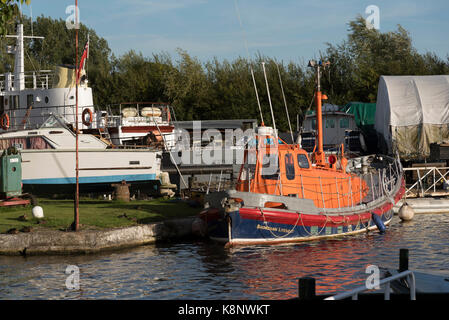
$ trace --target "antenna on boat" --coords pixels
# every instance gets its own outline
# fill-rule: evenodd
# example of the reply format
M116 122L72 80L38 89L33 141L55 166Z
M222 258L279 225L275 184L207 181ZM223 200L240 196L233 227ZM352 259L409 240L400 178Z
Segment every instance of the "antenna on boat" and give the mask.
M265 62L262 62L263 71L267 89L267 93L270 107L270 109L272 117L273 127L276 140L276 145L278 142L278 138L274 115L272 105L271 99L268 82L267 79L265 67Z
M261 119L261 125L264 126L264 121L262 112L259 98L257 90L257 88L255 80L254 73L253 69L251 65L251 63L249 60L250 66L250 67L253 83L257 100L259 111Z
M316 95L316 112L317 130L317 134L316 151L314 151L315 161L318 166L325 166L325 155L323 149L323 137L322 114L322 100L327 98L327 96L322 94L321 89L320 82L320 78L322 69L326 69L330 64L330 62L326 62L324 63L320 60L318 63L314 60L309 60L308 66L316 70L316 81L317 87L315 97Z
M239 21L240 27L242 31L247 55L248 62L250 67L251 74L254 87L257 101L260 115L261 119L261 125L264 126L264 121L260 102L257 89L254 73L251 62L249 53L247 40L245 31L243 28L242 24L239 10L237 2L237 0L234 0L235 7L237 16Z
M13 87L15 91L20 91L25 89L25 78L24 55L24 38L33 39L44 39L44 37L36 36L24 36L23 31L23 24L20 22L17 26L17 35L7 35L4 37L11 38L16 38L16 45L14 49L11 49L9 53L15 53L14 80L14 85Z
M279 68L279 65L276 63L278 73L281 89L282 94L284 103L287 116L287 118L291 135L293 145L295 143L293 133L292 128L288 111L287 103L286 100L283 87L281 76Z
M32 37L34 35L33 30L33 17L32 10L32 6L30 3L30 19L31 33Z

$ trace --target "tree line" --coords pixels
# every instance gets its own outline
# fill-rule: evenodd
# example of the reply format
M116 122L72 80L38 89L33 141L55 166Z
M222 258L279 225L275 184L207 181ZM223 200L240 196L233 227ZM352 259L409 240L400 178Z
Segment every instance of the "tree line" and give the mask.
M252 59L240 57L231 61L214 58L203 63L180 48L174 57L163 51L146 57L132 49L118 57L110 50L107 41L82 23L79 31L79 57L89 34L89 58L87 62L88 79L93 91L95 105L100 109L122 102L140 101L169 102L174 108L177 120L256 118L260 121L259 111L251 73L253 71L265 123L271 125L271 117L262 63L265 63L272 103L278 128L287 131L288 126L281 86L284 92L290 118L295 120L298 113L302 118L311 105L314 91L314 76L312 70L303 63L281 61L259 54ZM421 54L414 47L409 33L399 25L395 31L385 32L366 28L364 19L359 16L348 23L348 38L338 44L327 43L324 51L319 53L321 60L331 62L331 67L322 74L322 91L327 94L330 103L343 105L351 101L376 102L379 75L418 75L449 74L449 56L442 58L431 52ZM74 30L67 30L64 20L40 16L32 22L34 35L45 36L44 40L25 40L25 70L51 69L60 64L75 65ZM4 46L13 43L12 39L0 38L2 64L0 72L4 72L7 64L13 65L12 56L5 53ZM31 34L31 23L27 17L23 17L24 33ZM8 34L14 33L14 23L6 26Z

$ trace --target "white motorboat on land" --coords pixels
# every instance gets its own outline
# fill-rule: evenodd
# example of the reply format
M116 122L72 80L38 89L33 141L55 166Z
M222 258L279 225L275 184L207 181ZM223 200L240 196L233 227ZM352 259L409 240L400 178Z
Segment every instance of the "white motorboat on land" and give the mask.
M76 134L68 128L60 116L52 115L40 128L33 130L22 130L0 134L0 149L5 150L11 147L15 147L20 150L22 157L22 180L24 189L33 193L51 193L56 190L59 194L64 190L73 191L75 184L75 168ZM79 182L81 191L89 191L112 190L111 184L120 182L124 180L132 186L151 190L159 183L161 158L161 151L147 148L112 148L105 142L91 134L79 134Z
M97 191L105 189L112 189L111 184L125 180L132 187L139 185L145 187L160 184L161 146L132 148L120 146L116 147L111 145L103 112L95 112L91 88L89 88L83 60L87 57L88 41L85 47L78 74L73 66L57 66L55 70L37 70L26 73L24 66L24 38L43 38L24 36L23 25L18 23L16 35L6 37L16 38L16 46L8 46L8 53L14 54L15 59L14 72L9 71L0 76L0 149L4 150L13 146L22 152L23 182L25 190L32 188L32 192L38 192L54 190L58 193L62 192L62 186L72 192L75 184L75 143L76 139L75 128L79 128L79 182L81 191ZM76 83L78 77L78 109L76 103ZM78 111L78 125L76 122ZM157 116L154 111L152 115Z

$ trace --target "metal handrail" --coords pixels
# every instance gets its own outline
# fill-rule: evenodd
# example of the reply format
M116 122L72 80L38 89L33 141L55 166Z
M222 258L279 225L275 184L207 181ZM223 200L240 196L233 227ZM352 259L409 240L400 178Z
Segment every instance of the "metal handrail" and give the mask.
M442 180L448 184L448 180L447 176L449 172L449 167L441 167L429 166L425 167L404 168L403 171L412 171L417 173L418 177L418 181L414 182L410 187L406 189L406 195L410 194L415 188L420 195L424 196L429 190L433 188L433 191L436 192L436 185ZM433 176L433 183L426 190L423 184L424 179L428 176ZM422 177L421 175L421 171L427 171ZM439 170L447 170L444 174ZM437 178L436 172L440 175Z
M25 89L36 89L39 85L44 87L47 89L49 88L49 84L53 81L55 74L54 70L40 70L38 71L28 71L23 73L23 77L25 85ZM5 86L5 80L0 80L0 88L2 91L6 89ZM10 72L9 77L10 82L14 82L14 74ZM0 74L0 79L7 79L7 74Z
M390 282L398 279L405 278L409 279L410 291L410 300L416 300L416 292L415 277L412 271L407 270L392 276L383 279L379 281L379 286L385 284L384 295L384 300L390 300ZM352 296L352 300L358 300L358 294L365 291L370 290L366 286L362 286L352 290L342 293L329 297L328 297L323 300L339 300L347 298Z
M314 194L317 201L322 203L325 208L323 196L325 195L329 198L325 202L338 203L339 209L341 206L340 200L347 200L351 207L364 203L364 198L360 198L356 203L353 198L354 195L366 194L371 196L372 201L379 199L385 196L390 196L390 194L401 182L401 172L396 169L396 171L390 163L389 170L379 170L378 175L373 176L372 173L361 174L348 177L319 177L301 173L294 175L296 181L291 183L285 182L281 183L283 187L301 187L302 196L304 199L304 191ZM358 177L361 185L363 179L367 185L354 192L350 186L348 192L343 192L339 187L343 181L347 181L351 184L351 177ZM262 184L258 184L259 187L273 187L277 188L279 177L287 174L285 173L280 173L277 180L267 181ZM316 184L304 184L302 178L306 178L314 180ZM332 185L336 185L336 192L328 191L327 188ZM320 186L318 191L307 186L314 185ZM235 185L245 184L247 180L242 180ZM297 179L299 175L301 183L298 186ZM369 186L368 181L370 181L371 187Z

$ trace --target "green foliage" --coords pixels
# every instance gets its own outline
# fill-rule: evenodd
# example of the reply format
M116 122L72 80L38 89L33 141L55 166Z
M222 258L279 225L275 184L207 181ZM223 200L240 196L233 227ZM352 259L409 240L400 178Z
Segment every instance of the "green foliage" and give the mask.
M95 106L102 109L109 105L137 101L168 102L174 106L177 120L256 118L260 121L260 117L251 72L253 70L265 124L272 125L271 116L262 62L265 64L271 99L278 129L286 131L288 126L280 80L285 93L290 118L294 123L297 115L303 118L312 101L315 83L313 72L303 65L291 61L286 63L258 54L254 59L238 58L232 61L213 59L204 63L189 55L185 50L178 49L175 59L165 52L146 57L132 49L119 57L112 54L107 41L81 23L79 34L79 57L89 34L90 38L89 58L87 62L87 72L90 85L93 89ZM379 75L416 75L449 74L449 55L445 61L430 51L421 55L413 46L410 34L400 26L394 31L382 33L374 29L367 29L363 18L359 16L348 24L348 38L339 44L328 44L325 52L321 53L321 60L331 62L331 68L322 74L322 91L328 95L330 103L343 105L351 101L376 102ZM45 36L44 40L26 40L26 70L39 69L50 69L59 64L75 64L75 31L66 29L65 21L40 16L33 23L34 35ZM31 30L29 19L23 18L24 32L29 34ZM13 39L0 39L0 45L13 44ZM12 65L11 57L2 55L2 60ZM7 32L14 33L13 25L8 23ZM2 0L2 6L5 2L10 4L15 2ZM0 64L0 72L5 70Z
M266 124L272 124L266 85L261 63L265 61L268 82L274 112L277 116L276 122L277 126L284 129L288 128L285 112L285 107L282 95L277 68L279 65L282 83L286 97L290 117L294 118L297 112L301 110L300 106L305 106L312 95L312 87L308 87L310 81L304 79L304 72L301 67L291 62L287 66L268 57L258 56L255 61L249 61L244 58L239 58L231 62L225 60L221 62L216 59L203 65L197 60L191 57L186 52L179 50L181 59L175 66L174 70L168 74L166 83L167 93L171 103L175 106L178 118L186 120L199 119L216 119L253 118L260 119L258 106L251 74L251 67L254 72L257 90L261 105L263 116Z
M331 68L329 74L324 77L323 87L329 89L334 103L339 104L344 104L351 101L375 102L377 97L377 88L380 75L416 75L449 74L449 64L432 53L419 54L412 44L412 40L409 33L399 25L396 31L383 33L375 29L367 29L363 18L360 16L349 23L349 30L348 39L338 46L329 45L322 58L331 61Z
M166 93L173 104L176 108L176 113L177 117L186 120L203 119L202 117L198 118L194 116L199 115L206 116L211 107L208 103L210 88L205 71L201 63L195 58L190 57L184 50L178 49L178 53L181 59L177 63L175 67L168 72L165 79Z
M166 75L174 70L171 64L171 57L167 54L154 55L150 58L145 58L141 53L137 54L134 50L131 50L119 58L112 57L112 69L111 76L113 89L110 93L113 100L108 103L133 102L141 101L152 102L163 102L167 100L165 93L165 79Z
M19 8L18 4L24 4L24 3L28 5L31 3L31 0L1 0L0 3L0 35L6 35L8 26L15 21L13 19L19 15Z

